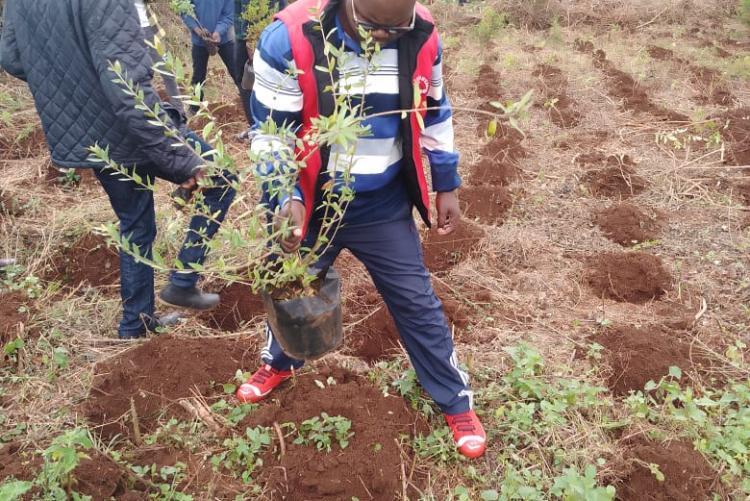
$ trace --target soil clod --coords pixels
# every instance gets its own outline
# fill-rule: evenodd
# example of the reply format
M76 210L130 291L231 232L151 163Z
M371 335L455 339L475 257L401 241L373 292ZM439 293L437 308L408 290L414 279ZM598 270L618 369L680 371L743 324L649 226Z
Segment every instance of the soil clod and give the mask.
M607 238L624 246L630 246L657 238L661 224L657 216L648 214L634 205L627 203L620 203L598 212L595 217L595 221Z
M660 258L643 252L630 252L626 253L604 253L589 259L585 279L590 288L600 297L622 302L643 303L662 297L672 286L672 278L664 267Z

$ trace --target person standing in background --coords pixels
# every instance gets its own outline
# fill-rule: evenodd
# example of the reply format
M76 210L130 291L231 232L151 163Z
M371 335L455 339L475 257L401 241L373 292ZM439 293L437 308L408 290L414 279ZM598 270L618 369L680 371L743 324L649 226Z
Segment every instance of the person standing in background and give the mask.
M191 32L193 70L192 85L203 84L206 80L209 56L218 52L233 81L237 81L234 58L235 54L235 35L234 31L235 11L233 0L190 0L194 7L196 16L183 15L182 19ZM192 107L191 111L197 111L197 107ZM204 94L201 90L201 101Z
M148 4L150 0L134 0L135 7L139 18L140 23L147 45L149 54L154 64L161 60L161 56L153 46L157 34L160 39L164 39L166 35L164 31L159 25L155 15ZM168 95L169 102L180 112L184 112L182 101L178 97L181 93L175 77L159 72L154 73L159 73L164 83L165 89Z
M254 80L254 72L252 64L252 54L254 47L248 46L249 41L254 44L256 40L249 40L248 33L250 24L243 14L247 11L250 5L256 5L260 19L255 22L264 24L263 28L272 21L271 15L287 6L287 0L235 0L235 32L237 37L235 55L236 83L239 89L243 109L249 126L247 130L239 134L239 139L247 140L253 123L251 108L252 87ZM268 7L268 12L264 12L263 3Z

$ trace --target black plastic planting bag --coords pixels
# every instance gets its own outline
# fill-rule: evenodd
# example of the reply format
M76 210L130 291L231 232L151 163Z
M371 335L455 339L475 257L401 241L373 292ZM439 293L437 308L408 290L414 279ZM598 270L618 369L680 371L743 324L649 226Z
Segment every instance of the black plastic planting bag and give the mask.
M288 300L274 300L270 294L264 293L263 298L268 320L275 337L286 354L299 360L310 360L318 358L338 348L343 343L343 334L340 277L333 268L329 268L316 295Z

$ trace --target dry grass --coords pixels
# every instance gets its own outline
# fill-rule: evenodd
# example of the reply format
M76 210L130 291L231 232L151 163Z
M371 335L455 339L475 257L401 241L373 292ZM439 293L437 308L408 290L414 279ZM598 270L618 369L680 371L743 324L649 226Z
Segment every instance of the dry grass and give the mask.
M700 55L702 65L720 67L724 64L710 51L703 51L689 35L667 23L689 24L709 16L728 15L732 2L671 1L666 3L640 1L534 2L503 0L493 4L521 27L502 29L488 47L480 43L461 25L481 17L481 5L462 9L444 4L435 9L436 18L444 22L449 89L456 109L481 106L473 85L480 63L490 63L501 75L498 98L513 100L538 84L532 71L541 63L558 66L568 79L568 92L583 116L581 126L562 130L550 122L547 111L536 106L522 122L528 156L519 163L525 175L511 186L517 198L503 226L485 226L486 236L478 254L440 277L464 301L472 301L464 288L489 292L491 301L478 307L474 324L459 336L458 355L470 368L493 442L485 459L476 463L474 476L461 465L417 461L415 467L425 475L424 493L441 500L458 484L475 488L496 487L503 479L503 465L495 461L506 450L494 414L501 406L493 387L511 367L505 348L524 342L533 346L546 358L547 378L570 377L601 384L605 379L589 361L575 358L576 351L588 349L588 338L604 320L617 324L648 325L664 321L663 306L670 305L697 313L704 299L708 306L692 333L697 349L720 351L734 339L747 339L747 250L746 209L716 183L744 175L736 170L724 170L713 155L699 160L704 151L677 151L655 143L656 133L676 128L647 115L622 111L618 99L606 93L606 77L592 65L591 58L572 49L575 38L592 40L616 66L641 81L654 101L691 116L708 116L721 108L700 108L690 99L694 92L684 69L651 60L641 49L649 44L678 44L685 58ZM24 351L23 371L1 371L4 390L2 431L26 423L25 442L42 449L59 431L80 422L73 408L87 397L95 364L129 349L114 339L120 307L116 289L61 290L52 284L34 304L37 310L27 328L40 337ZM646 250L662 257L674 278L674 287L661 302L637 306L599 299L583 282L583 257L622 248L606 239L592 221L593 212L613 202L590 197L582 187L583 168L573 162L578 155L592 151L630 155L651 187L630 202L667 213L668 224L661 237ZM23 263L28 274L40 276L62 244L114 218L106 198L97 185L65 191L42 182L50 157L41 149L28 159L0 162L0 188L28 207L21 216L0 219L0 252ZM535 439L526 454L539 454L539 467L553 475L544 458L551 445L569 450L569 463L583 465L600 457L608 460L599 478L612 481L622 472L620 444L606 429L592 425L603 417L576 412L565 428ZM462 153L461 171L465 178L487 139L476 135L481 119L475 114L456 110L456 146ZM16 82L0 76L0 91L22 105L1 133L14 134L38 123L27 92ZM174 217L163 186L158 192L160 238L169 253L177 248L184 219ZM344 296L351 300L369 281L363 268L346 257L339 264L346 269ZM70 366L53 372L41 359L55 348L66 349ZM184 336L222 335L192 319L177 329ZM234 100L234 86L225 78L210 84L217 100ZM729 80L741 104L748 105L750 86L745 78ZM371 369L347 355L335 354L326 359L364 372ZM185 39L170 21L168 39L182 51ZM262 328L257 323L234 335L252 335L259 345ZM635 32L601 29L614 23L631 28L653 21ZM530 28L549 25L555 16L566 26L538 32ZM231 152L241 161L246 153L241 143L230 143ZM613 405L609 419L626 419L623 408ZM254 201L251 192L234 210L248 209ZM401 358L387 372L396 378L405 362ZM561 141L569 142L569 150L555 147ZM356 336L356 325L350 325L348 335ZM709 28L718 40L722 30Z

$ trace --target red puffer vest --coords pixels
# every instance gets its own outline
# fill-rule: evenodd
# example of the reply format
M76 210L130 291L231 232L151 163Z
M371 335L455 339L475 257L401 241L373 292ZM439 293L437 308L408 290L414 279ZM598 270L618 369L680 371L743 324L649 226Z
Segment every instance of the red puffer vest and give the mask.
M403 152L402 174L411 200L428 226L430 222L429 197L422 156L420 136L422 123L418 115L424 116L426 112L423 108L432 78L432 68L438 54L439 42L432 16L424 6L418 3L415 29L398 39L398 51L400 106L402 110L418 109L409 113L402 120L401 128ZM303 95L302 125L297 136L303 138L312 129L312 120L319 116L329 116L333 111L333 96L324 90L330 83L330 74L317 70L316 66L326 68L323 33L329 33L335 24L335 19L341 0L298 0L274 17L284 23L289 33L294 63L299 71L298 79ZM322 188L320 172L323 165L327 165L329 154L328 148L308 144L296 152L296 159L306 158L306 167L300 171L299 182L306 208L305 234ZM415 103L415 87L420 89L420 103ZM322 31L317 18L323 25Z

